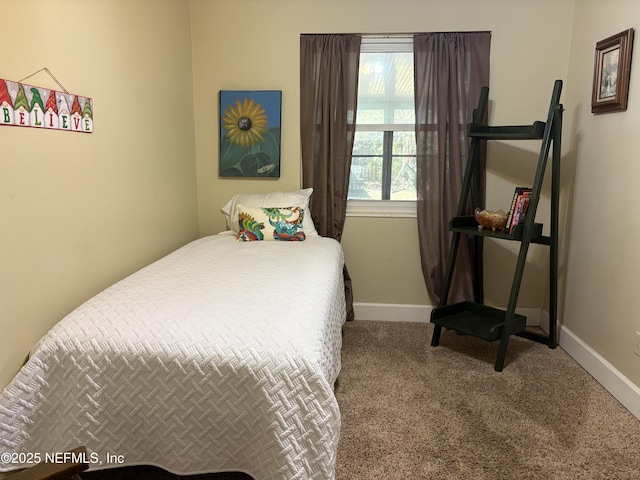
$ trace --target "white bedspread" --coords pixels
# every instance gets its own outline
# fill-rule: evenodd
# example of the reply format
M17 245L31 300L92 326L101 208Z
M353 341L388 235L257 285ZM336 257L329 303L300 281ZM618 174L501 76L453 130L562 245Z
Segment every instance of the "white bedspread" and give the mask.
M233 236L220 234L196 240L98 294L63 319L34 348L29 360L0 396L0 471L22 467L15 462L84 445L89 449L91 469L134 464L156 465L179 474L233 470L246 472L256 479L333 479L341 415L332 389L340 369L341 327L345 319L342 248L334 239L310 238L302 242L271 241L238 243Z

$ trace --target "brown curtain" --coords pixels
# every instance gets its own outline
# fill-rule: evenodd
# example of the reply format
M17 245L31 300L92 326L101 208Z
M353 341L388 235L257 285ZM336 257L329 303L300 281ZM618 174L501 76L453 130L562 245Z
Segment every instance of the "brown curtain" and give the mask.
M473 110L477 105L482 87L489 86L490 32L444 32L414 35L415 95L417 155L417 205L418 227L422 268L428 292L439 305L451 237L448 227L450 217L455 216L462 188L462 182L468 154L467 124L471 122ZM474 241L463 236L457 257L453 280L447 303L478 299L478 295L474 290L476 272L473 267ZM485 165L483 164L480 198L484 199L484 185ZM468 206L470 215L472 206Z
M359 61L361 37L357 35L302 35L300 40L301 60L300 96L301 110L301 141L303 188L313 187L314 191L311 202L311 213L319 234L340 241L345 220L351 160L355 131ZM354 317L351 279L345 265L344 271L347 318L351 321Z

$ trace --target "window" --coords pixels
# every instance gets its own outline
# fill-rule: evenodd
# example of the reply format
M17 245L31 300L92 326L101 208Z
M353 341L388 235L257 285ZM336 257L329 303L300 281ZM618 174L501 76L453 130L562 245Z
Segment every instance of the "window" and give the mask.
M363 37L360 56L357 121L350 177L348 214L415 215L416 185L416 160L413 64L413 41L411 36L401 37Z

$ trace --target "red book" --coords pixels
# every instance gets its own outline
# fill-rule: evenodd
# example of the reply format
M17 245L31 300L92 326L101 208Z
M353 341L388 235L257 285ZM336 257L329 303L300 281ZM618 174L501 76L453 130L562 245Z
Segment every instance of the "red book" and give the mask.
M509 233L513 233L512 232L515 227L524 220L523 212L526 217L526 213L531 194L530 188L529 190L522 192L518 197L516 201L516 205L511 222L509 229Z
M511 227L514 221L514 215L518 205L520 198L527 192L529 196L531 192L531 188L525 187L516 187L514 193L505 228L505 229L509 234L511 231Z

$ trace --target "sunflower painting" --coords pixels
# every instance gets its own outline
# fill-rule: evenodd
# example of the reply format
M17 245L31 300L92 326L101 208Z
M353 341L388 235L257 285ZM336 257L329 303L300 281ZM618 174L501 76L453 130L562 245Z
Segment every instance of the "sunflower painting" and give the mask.
M281 115L281 91L220 91L220 177L280 177L280 137Z

